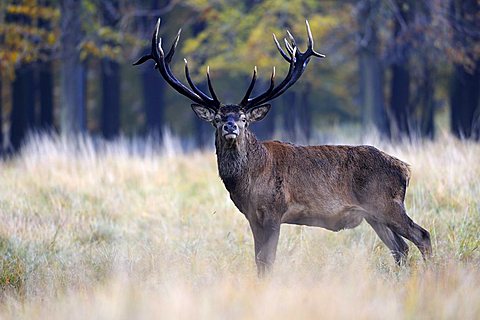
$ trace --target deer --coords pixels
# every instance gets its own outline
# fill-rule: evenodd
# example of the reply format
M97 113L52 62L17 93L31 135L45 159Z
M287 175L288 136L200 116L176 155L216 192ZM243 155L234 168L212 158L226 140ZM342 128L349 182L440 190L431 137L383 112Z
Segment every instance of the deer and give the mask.
M240 104L224 104L219 101L213 87L208 66L206 74L209 95L199 89L192 80L186 58L184 69L189 88L174 76L170 65L180 38L181 28L178 32L169 51L165 54L160 35L160 19L158 19L151 41L151 53L140 58L134 65L138 65L152 59L163 79L176 91L193 101L192 109L199 118L212 124L215 130L215 144L218 173L235 206L246 217L253 235L256 267L259 278L269 273L275 260L281 224L289 224L319 227L336 232L357 227L364 220L370 225L381 240L390 250L397 265L404 265L410 248L404 239L411 241L419 250L425 261L432 254L432 250L429 232L414 222L407 214L404 203L406 191L410 178L411 172L408 164L372 146L364 145L359 146L337 145L302 146L278 141L259 141L249 129L250 124L261 121L272 107L268 102L280 96L300 78L312 57L325 59L325 55L315 51L313 37L308 21L306 21L307 49L303 52L298 48L294 37L288 30L282 47L273 33L273 40L280 54L289 65L288 73L279 84L275 86L275 66L272 71L268 88L262 93L254 97L250 97L257 78L257 67L254 68L251 81Z

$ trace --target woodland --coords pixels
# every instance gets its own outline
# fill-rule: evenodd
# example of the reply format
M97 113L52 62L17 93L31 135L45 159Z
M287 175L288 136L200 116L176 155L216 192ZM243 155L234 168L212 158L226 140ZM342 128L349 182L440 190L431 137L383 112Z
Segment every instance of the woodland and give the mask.
M209 65L216 90L224 102L238 102L245 92L254 66L258 66L261 90L268 85L271 68L276 65L277 75L283 75L288 67L276 50L271 34L282 39L287 29L295 35L301 46L305 44L305 18L310 23L318 50L326 55L326 59L313 62L298 84L274 102L271 115L253 129L261 139L280 138L302 143L328 139L331 127L353 128L352 134L369 134L374 132L384 139L395 141L406 139L434 139L438 130L450 131L456 137L476 140L480 138L479 86L480 82L480 6L478 0L361 0L357 1L269 0L228 1L180 0L159 1L145 0L127 1L123 0L5 0L0 5L0 146L4 155L19 150L30 133L88 134L101 139L113 140L119 137L149 137L161 143L164 132L170 132L192 147L212 146L213 135L210 126L195 119L188 101L170 89L150 63L134 68L132 62L149 50L151 35L158 16L162 19L161 35L168 47L181 27L182 35L172 66L178 78L184 80L183 57L187 58L195 81L202 88L206 87L205 69Z

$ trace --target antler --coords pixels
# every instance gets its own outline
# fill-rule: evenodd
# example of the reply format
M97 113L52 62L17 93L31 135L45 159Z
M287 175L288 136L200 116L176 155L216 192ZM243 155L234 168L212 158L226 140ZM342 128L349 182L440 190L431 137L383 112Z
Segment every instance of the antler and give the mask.
M278 97L297 81L303 73L312 56L321 58L325 58L325 55L317 52L312 48L314 43L310 27L308 21L306 21L306 26L308 38L308 44L305 52L301 52L298 48L295 40L291 33L287 30L287 35L290 41L290 43L285 37L285 47L287 52L284 51L280 45L274 33L273 38L277 48L284 59L290 64L288 72L284 80L276 87L274 86L275 68L273 68L269 88L263 93L253 98L249 98L255 84L257 75L257 70L255 66L251 82L244 97L240 104L246 111L258 105L263 104Z
M161 19L159 17L152 38L151 49L151 53L142 57L132 65L139 65L151 59L155 60L155 68L158 69L162 76L173 89L195 102L213 110L218 110L220 103L214 91L209 74L209 68L207 68L207 80L210 93L213 97L210 97L199 89L192 81L189 72L187 60L185 58L185 73L187 81L191 88L191 90L178 80L173 74L169 64L172 59L181 34L181 29L179 30L175 39L167 55L165 55L162 46L162 39L159 35L159 32Z

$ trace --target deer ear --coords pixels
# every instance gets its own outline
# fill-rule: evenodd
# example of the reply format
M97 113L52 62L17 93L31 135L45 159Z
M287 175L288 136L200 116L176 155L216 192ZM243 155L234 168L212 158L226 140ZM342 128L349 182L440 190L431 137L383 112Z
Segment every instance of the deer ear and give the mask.
M201 105L196 104L192 104L191 106L196 115L201 119L210 122L212 122L215 116L214 112L210 109Z
M248 121L250 122L254 122L262 120L270 110L271 106L270 104L265 104L263 105L257 106L247 111L246 116Z

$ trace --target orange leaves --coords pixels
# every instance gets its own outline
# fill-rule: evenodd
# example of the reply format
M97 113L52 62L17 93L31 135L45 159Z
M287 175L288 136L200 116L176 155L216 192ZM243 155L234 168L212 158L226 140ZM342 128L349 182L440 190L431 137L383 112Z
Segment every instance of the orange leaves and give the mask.
M25 0L18 4L7 4L2 13L5 17L6 23L0 24L0 70L6 77L11 79L16 65L23 63L30 63L39 60L47 59L51 50L56 46L59 36L58 22L60 15L60 9L47 6L39 6L36 0Z
M20 5L15 5L11 4L6 6L6 13L13 15L19 15L31 18L32 19L55 20L55 21L59 19L60 15L60 10L55 8L50 7L38 6L35 1L24 1L24 3Z
M92 56L99 57L100 55L100 51L99 49L93 41L84 41L80 46L80 58L81 60L85 60L88 56Z
M8 74L12 74L12 71L7 69L13 69L17 65L21 63L30 63L38 60L42 60L46 59L48 55L47 52L56 45L58 38L56 31L52 31L24 24L14 23L7 23L0 26L0 55L1 59L0 70Z
M107 57L113 60L118 60L122 53L122 48L117 45L112 45L104 44L98 45L93 41L89 40L84 42L80 46L80 57L82 61L88 58L88 57L101 58Z

